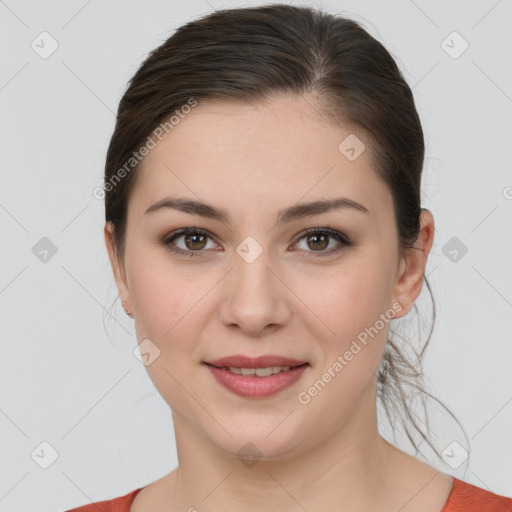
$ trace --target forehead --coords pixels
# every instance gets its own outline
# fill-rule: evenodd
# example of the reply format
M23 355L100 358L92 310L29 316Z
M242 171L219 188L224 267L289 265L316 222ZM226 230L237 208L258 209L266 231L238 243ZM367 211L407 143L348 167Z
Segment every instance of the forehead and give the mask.
M310 98L281 95L264 104L254 106L247 104L220 102L200 102L167 133L148 154L143 162L138 182L133 194L134 206L141 215L146 208L167 195L196 196L225 207L227 202L234 207L258 209L261 204L266 209L275 204L276 210L294 203L324 198L344 196L366 205L372 214L383 213L381 209L391 207L391 197L387 188L374 172L369 144L364 132L334 124L321 115L320 110ZM365 148L354 160L346 157L347 141L359 140L358 152Z

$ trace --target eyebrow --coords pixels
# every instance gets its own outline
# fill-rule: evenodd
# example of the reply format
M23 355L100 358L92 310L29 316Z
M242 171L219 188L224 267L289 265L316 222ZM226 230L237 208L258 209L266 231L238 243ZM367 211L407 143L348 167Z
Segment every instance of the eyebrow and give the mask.
M314 215L319 215L330 211L350 208L365 213L370 213L366 207L359 203L350 199L342 197L333 199L323 200L319 200L308 203L300 203L286 208L279 211L276 218L276 224L279 225L287 223ZM212 206L200 201L191 199L166 197L151 206L145 211L144 215L158 211L171 209L186 213L197 215L219 221L229 225L232 219L226 210Z

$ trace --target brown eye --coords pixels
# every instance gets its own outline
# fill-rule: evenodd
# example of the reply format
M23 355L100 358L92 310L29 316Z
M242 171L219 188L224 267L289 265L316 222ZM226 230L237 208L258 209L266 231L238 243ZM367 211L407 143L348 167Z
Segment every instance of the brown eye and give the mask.
M162 244L166 246L170 250L175 253L192 257L197 256L203 256L209 239L211 240L210 235L206 232L197 228L185 228L171 234L162 241ZM181 247L178 244L180 241Z
M213 241L212 237L205 231L198 228L185 228L172 233L160 242L173 252L182 255L193 257L199 257L206 256L208 240L212 240L213 247L210 249L216 249L216 245ZM353 245L349 238L341 232L328 228L314 228L306 231L298 241L306 240L306 248L299 248L307 253L315 253L312 257L328 256L345 248ZM338 243L329 249L332 240ZM183 239L181 248L178 243L176 243Z
M343 249L352 245L352 243L348 237L341 232L328 228L314 228L306 231L299 240L299 242L305 238L306 244L306 249L302 249L306 252L319 254L308 255L311 257L318 257L331 255ZM332 248L327 250L331 243L331 239L336 242Z
M207 237L205 235L193 233L193 234L184 235L185 246L191 250L199 250L203 249L206 244Z
M305 238L308 240L308 244L309 247L314 249L315 250L319 250L327 248L329 244L329 236L324 234L312 234L314 235L309 235ZM310 245L309 241L311 241Z

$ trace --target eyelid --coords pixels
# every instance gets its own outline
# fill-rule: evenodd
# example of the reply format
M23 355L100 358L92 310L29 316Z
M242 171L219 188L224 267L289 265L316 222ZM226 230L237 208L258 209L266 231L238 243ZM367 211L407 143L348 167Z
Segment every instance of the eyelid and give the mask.
M349 237L344 233L336 229L327 226L321 227L309 228L301 232L297 237L297 242L306 236L319 233L322 234L327 234L336 239L340 238L344 244L345 243L348 245L352 243Z

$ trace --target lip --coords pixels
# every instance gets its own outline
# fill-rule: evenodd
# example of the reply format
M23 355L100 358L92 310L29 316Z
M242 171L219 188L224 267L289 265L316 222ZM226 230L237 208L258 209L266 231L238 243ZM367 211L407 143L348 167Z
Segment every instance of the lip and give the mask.
M299 380L302 375L311 365L306 363L290 368L290 370L264 377L252 376L246 376L232 373L228 369L218 367L208 363L204 363L213 375L217 382L236 395L248 398L265 398L276 394L287 388ZM257 362L253 359L252 366L240 366L244 368L262 368L261 363ZM292 362L297 362L296 360L279 358L279 361ZM291 366L287 364L272 364L264 363L270 366ZM228 358L215 361L216 365L220 361L224 362ZM228 359L230 362L234 361L233 357ZM235 360L240 364L240 359ZM270 361L276 361L275 358ZM230 363L229 366L235 366Z
M303 365L308 362L275 355L263 355L256 358L253 358L241 355L234 355L207 362L204 363L218 368L223 367L252 368L263 368L273 366L284 366L295 367ZM260 377L259 379L264 379Z

